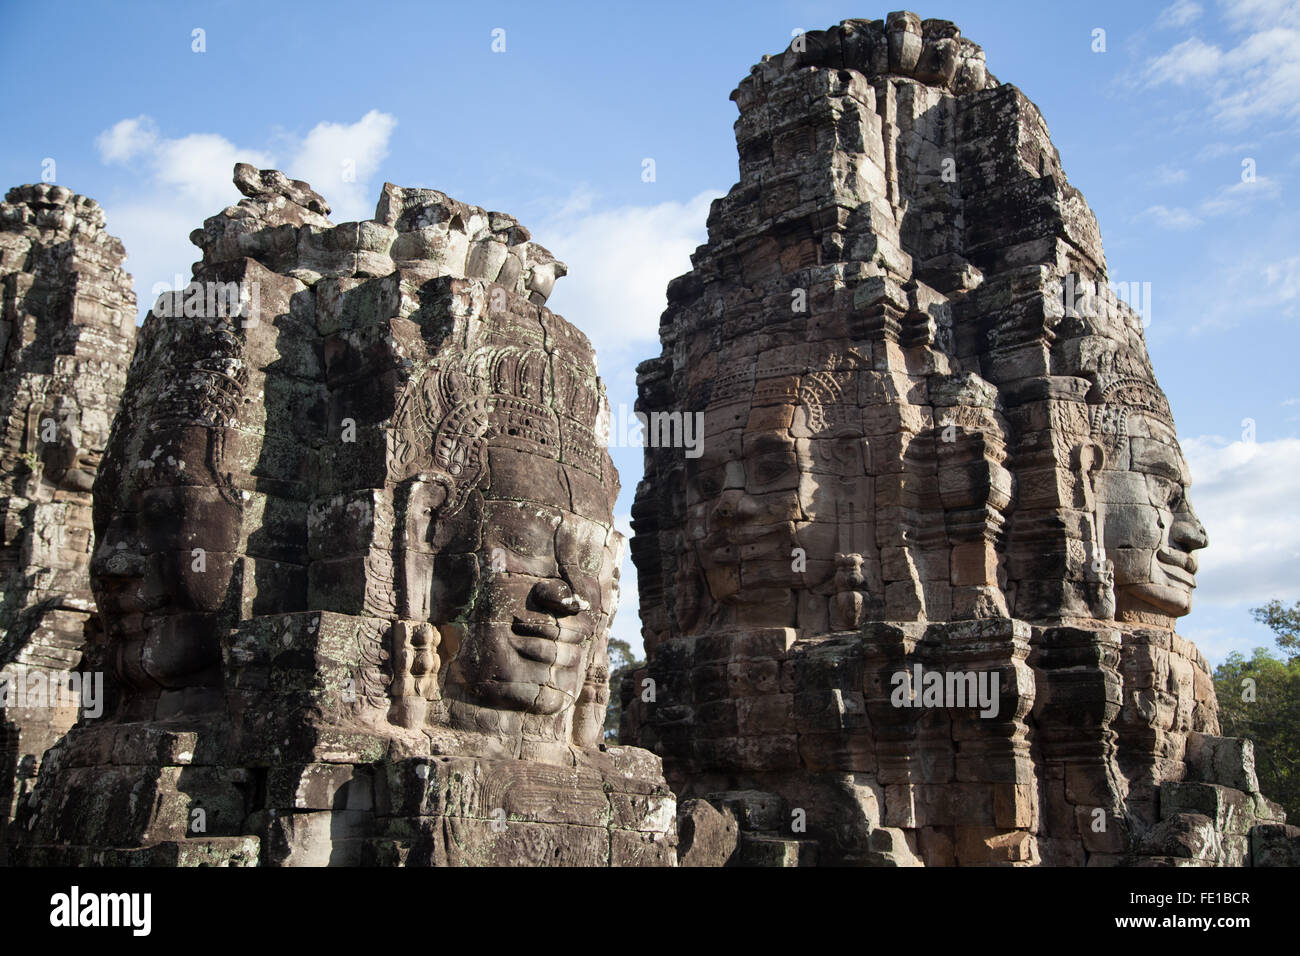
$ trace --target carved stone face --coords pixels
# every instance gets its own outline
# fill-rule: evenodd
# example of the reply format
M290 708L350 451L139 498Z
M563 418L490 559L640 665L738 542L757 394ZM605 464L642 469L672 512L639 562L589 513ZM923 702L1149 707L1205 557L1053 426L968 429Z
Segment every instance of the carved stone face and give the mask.
M73 491L88 492L92 489L94 477L99 463L99 453L86 447L88 436L83 435L78 409L73 401L60 397L47 412L33 406L29 428L39 433L42 438L37 446L45 464L44 478L52 484ZM54 441L47 440L48 432L53 432Z
M1107 451L1107 460L1097 479L1097 495L1106 553L1114 565L1117 615L1153 613L1177 618L1190 612L1197 567L1195 552L1207 546L1209 540L1186 495L1191 476L1172 429L1157 417L1133 408L1126 417L1127 440Z
M551 486L539 480L532 500L487 497L497 484L490 478L480 517L471 533L476 539L477 587L465 606L452 610L451 620L443 627L445 653L453 659L448 679L458 696L485 707L546 715L555 714L573 706L580 694L595 642L604 639L613 598L619 549L615 531L597 521L572 512L567 495L537 493ZM558 467L553 462L507 449L493 449L491 469L509 469L524 475ZM574 472L560 465L568 479Z
M621 538L612 528L617 479L607 452L596 440L604 399L590 351L580 333L549 312L526 322L521 314L477 325L471 343L447 351L406 387L398 402L389 474L400 487L395 499L403 528L397 608L402 617L438 627L443 699L472 706L450 708L453 723L469 720L495 726L500 722L474 708L556 717L555 730L570 731L567 714L577 706L601 661L615 604Z
M208 692L220 686L219 629L231 626L240 609L236 570L244 552L240 495L222 476L229 469L225 444L242 398L245 367L241 347L227 322L173 318L161 321L152 315L144 327L120 411L95 486L96 549L90 564L91 582L118 676L139 694L126 696L145 711L162 690L187 692L170 696L169 711L201 709L215 703Z
M795 527L803 514L799 498L800 476L797 444L787 428L761 427L750 430L733 430L705 441L701 458L687 461L688 540L692 543L714 600L723 603L762 603L772 600L772 589L794 589L800 585L800 577L792 570L791 551L796 546ZM749 419L753 423L758 410Z
M208 465L208 445L216 431L200 426L179 427L156 433L140 422L141 435L118 435L119 450L140 448L138 459L125 462L130 472L116 489L108 525L100 530L91 570L97 601L120 675L133 687L174 689L214 685L220 656L216 635L219 612L228 595L239 550L240 508L223 496Z
M834 577L836 553L863 551L875 543L869 513L873 497L865 438L848 420L858 409L826 405L809 399L790 383L754 393L767 402L752 406L743 417L745 426L707 437L699 460L686 459L686 536L695 558L679 567L679 579L699 566L713 604L735 609L735 624L794 626L822 632L829 627L828 600ZM687 632L702 620L697 605L704 594L692 592L688 581L677 580L678 625ZM706 410L705 420L740 418L732 405ZM792 398L772 403L769 396L779 388Z

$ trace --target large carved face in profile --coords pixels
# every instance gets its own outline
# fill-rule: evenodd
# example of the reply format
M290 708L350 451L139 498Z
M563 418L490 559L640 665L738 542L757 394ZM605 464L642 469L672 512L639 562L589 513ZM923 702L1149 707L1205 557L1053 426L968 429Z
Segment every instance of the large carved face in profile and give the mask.
M227 325L201 320L151 318L145 328L95 490L96 549L91 562L92 584L118 676L147 701L165 690L192 690L187 707L200 705L203 689L217 686L220 657L217 635L221 610L227 603L240 544L241 510L237 494L220 471L227 423L241 397L243 368L238 340Z
M1186 495L1192 479L1177 441L1166 401L1146 383L1122 382L1108 390L1108 401L1095 412L1094 436L1106 453L1096 482L1098 511L1106 554L1114 566L1117 617L1182 616L1190 612L1198 562L1194 553L1209 544L1207 536Z

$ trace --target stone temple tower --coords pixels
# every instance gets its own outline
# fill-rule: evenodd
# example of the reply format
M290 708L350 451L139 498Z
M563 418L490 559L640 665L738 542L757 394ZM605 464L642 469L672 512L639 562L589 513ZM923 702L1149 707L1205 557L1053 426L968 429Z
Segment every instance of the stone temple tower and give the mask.
M89 572L99 611L113 706L98 720L83 720L50 751L15 820L14 859L23 864L438 865L672 865L675 861L675 802L653 753L604 745L609 630L617 604L623 537L613 526L618 477L603 440L609 409L587 337L544 305L564 267L512 217L455 201L439 191L385 185L372 220L334 224L324 199L303 182L241 164L233 176L245 199L209 218L190 237L203 253L188 287L160 297L146 318L94 488L95 550Z
M740 182L713 205L691 272L671 282L661 323L662 355L640 365L638 410L648 416L702 415L703 453L649 447L632 515L648 666L625 682L623 738L660 753L683 808L682 859L755 863L992 864L1245 863L1280 832L1281 810L1258 793L1250 741L1222 739L1207 661L1174 627L1190 608L1198 552L1208 540L1188 498L1189 474L1145 347L1142 315L1112 293L1097 223L1082 195L1068 183L1041 113L1020 90L989 73L983 52L951 23L896 12L883 21L854 20L797 38L785 53L764 57L734 91Z
M82 674L102 673L93 651L82 660L96 625L88 571L92 548L91 489L124 384L136 337L136 302L121 242L107 233L99 204L62 186L39 184L11 188L0 206L0 511L4 515L0 541L0 685L0 789L4 795L0 826L7 826L15 805L32 786L43 754L77 720L80 703L101 707L93 684L82 688Z

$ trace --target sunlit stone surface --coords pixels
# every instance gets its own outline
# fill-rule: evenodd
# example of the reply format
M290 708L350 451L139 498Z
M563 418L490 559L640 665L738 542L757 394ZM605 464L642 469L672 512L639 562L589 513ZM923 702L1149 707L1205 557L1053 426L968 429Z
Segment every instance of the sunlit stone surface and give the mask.
M239 165L234 180L247 199L211 218L190 237L204 251L190 288L160 297L145 323L95 492L96 549L91 571L111 658L114 707L103 720L83 722L51 752L34 793L21 810L21 862L349 864L670 865L675 862L675 803L652 753L601 744L609 682L607 645L623 543L611 516L619 482L603 442L607 403L586 336L544 306L555 280L566 270L511 217L459 203L433 190L384 187L373 221L333 225L320 195L275 171Z
M1066 178L1040 112L1020 91L989 74L982 51L951 23L895 12L885 21L853 20L796 38L790 49L755 66L735 91L740 182L714 204L692 271L669 285L660 356L639 366L639 410L648 416L703 413L705 441L698 458L679 448L649 448L632 515L648 666L624 684L623 738L658 752L680 800L705 800L738 823L739 835L712 845L710 862L917 864L1241 863L1249 860L1251 824L1281 819L1247 774L1231 785L1243 812L1229 825L1205 806L1228 799L1205 755L1211 750L1250 764L1249 742L1221 740L1207 661L1173 626L1191 607L1197 552L1208 543L1188 497L1189 475L1144 345L1142 315L1112 295L1096 219ZM697 832L710 813L682 806Z
M75 723L81 703L93 714L101 707L102 670L89 574L92 545L91 489L125 379L135 339L136 303L130 276L123 271L124 250L120 241L106 232L103 211L95 201L63 187L44 183L11 188L0 205L0 424L0 509L3 513L0 556L0 791L4 793L0 827L6 830L14 808L32 788L44 753ZM4 855L5 833L0 831L0 860Z

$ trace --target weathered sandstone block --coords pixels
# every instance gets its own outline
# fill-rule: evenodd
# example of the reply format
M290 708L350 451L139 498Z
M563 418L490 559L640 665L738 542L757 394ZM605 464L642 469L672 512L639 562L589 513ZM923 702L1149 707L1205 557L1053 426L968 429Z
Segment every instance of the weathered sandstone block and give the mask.
M1238 865L1249 855L1243 836L1272 813L1257 802L1249 753L1218 737L1217 707L1205 658L1173 628L1189 608L1205 532L1186 495L1191 480L1147 353L1140 313L1112 295L1097 222L1068 180L1041 114L1024 94L988 73L982 52L951 23L895 12L884 21L852 20L798 37L784 54L764 57L734 91L740 182L710 209L708 242L692 255L693 271L671 282L661 326L663 353L638 367L639 411L649 416L700 415L705 444L697 458L674 446L647 447L632 519L648 665L624 686L624 737L659 752L677 796L726 806L732 791L766 794L782 814L760 821L741 816L743 860L952 864L1115 863L1146 856ZM1225 803L1164 789L1186 778L1234 789ZM1248 814L1228 827L1222 806Z
M204 251L190 287L161 297L146 320L95 489L96 550L90 571L111 657L114 709L102 720L82 723L52 750L35 789L20 809L19 861L56 862L128 854L162 865L213 859L268 865L674 865L675 801L654 754L602 745L608 686L608 633L616 609L622 540L611 515L619 483L604 443L608 407L587 338L543 305L563 267L511 217L459 203L436 191L385 186L373 221L332 225L324 201L306 184L240 164L234 181L247 198L210 219L190 237Z
M100 205L59 185L37 184L11 188L0 206L0 424L0 511L4 512L0 547L0 686L0 859L13 809L34 783L44 752L76 722L82 704L91 715L103 710L102 662L96 657L94 603L88 574L92 545L91 490L126 376L136 333L136 304L121 242L107 233Z

